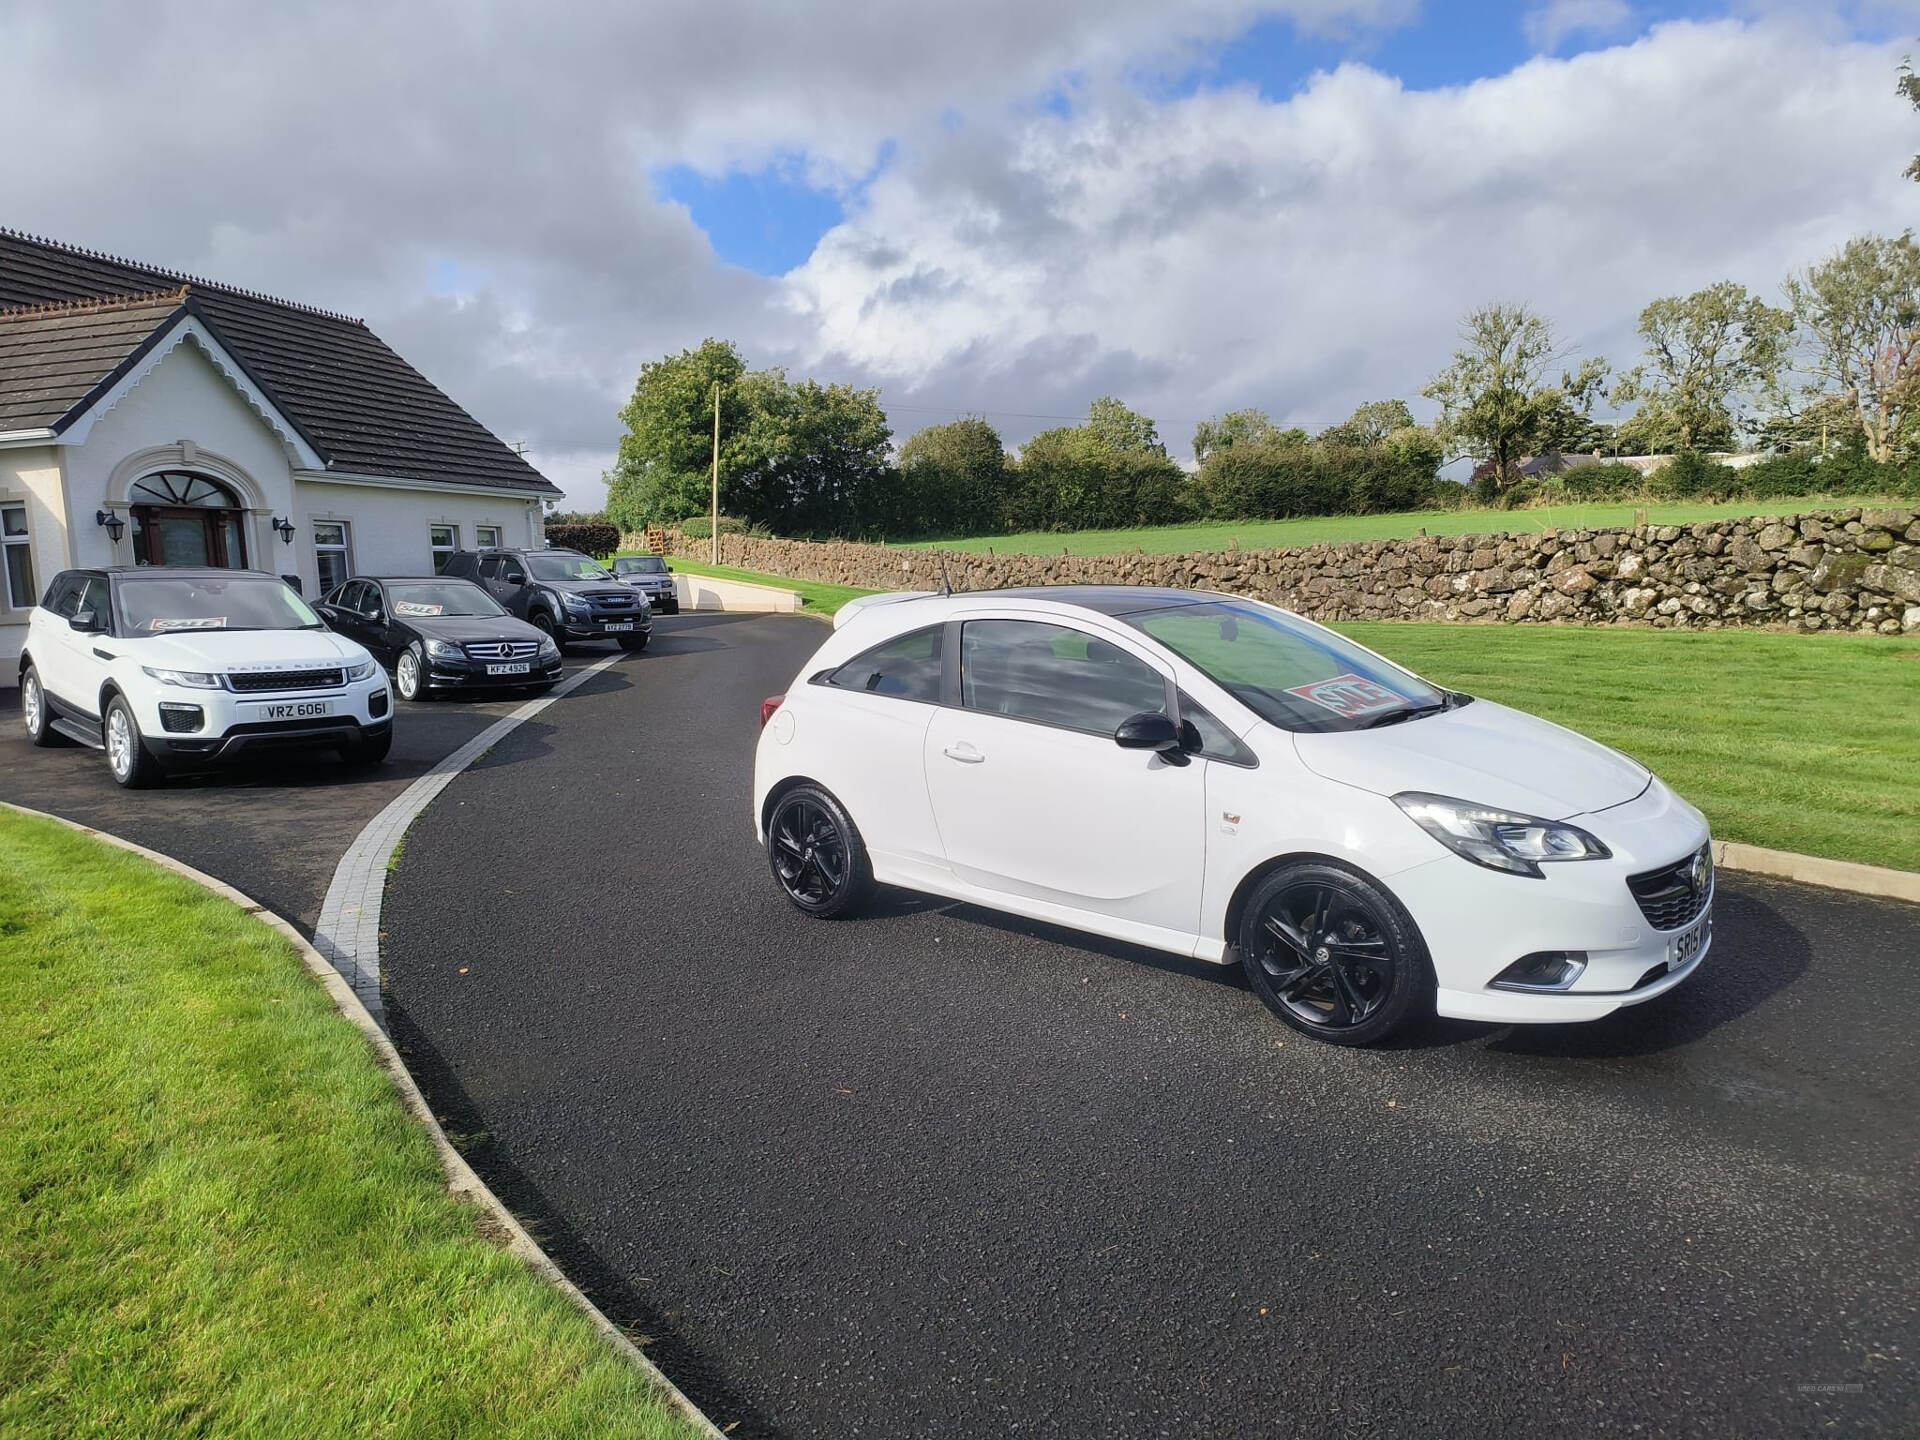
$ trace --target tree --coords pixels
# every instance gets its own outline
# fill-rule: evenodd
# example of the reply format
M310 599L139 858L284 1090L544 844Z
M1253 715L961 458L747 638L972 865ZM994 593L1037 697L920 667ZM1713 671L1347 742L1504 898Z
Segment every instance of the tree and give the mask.
M1009 464L1000 435L983 417L968 417L954 422L926 427L909 437L900 450L897 463L900 477L898 508L888 533L958 535L989 532L1000 519L1009 481Z
M721 385L722 423L721 479L723 502L734 478L750 459L745 439L751 415L738 383L747 371L733 343L708 339L698 348L643 365L632 396L619 415L628 430L621 438L615 465L608 475L608 515L625 530L635 531L651 521L671 521L708 511L711 476L714 385Z
M1869 459L1883 463L1894 459L1902 447L1920 395L1920 247L1909 230L1896 237L1858 236L1829 258L1788 279L1785 287L1795 321L1808 342L1813 393L1834 393L1846 400L1861 433Z
M1115 397L1096 398L1091 404L1084 427L1090 438L1109 453L1147 452L1164 456L1166 452L1152 419L1131 410Z
M1902 60L1896 84L1896 93L1904 97L1916 110L1920 110L1920 75L1916 74L1908 60ZM1920 156L1915 156L1903 173L1909 180L1920 181Z
M1305 445L1310 442L1307 432L1300 428L1280 429L1263 410L1248 408L1201 421L1196 427L1192 443L1195 463L1204 463L1210 453L1236 445Z
M1044 529L1116 528L1169 522L1182 518L1189 504L1185 473L1167 457L1152 420L1128 409L1120 401L1107 397L1094 401L1085 424L1040 432L1023 448L1011 510L1013 524Z
M1381 445L1398 432L1414 428L1416 423L1409 407L1401 400L1390 399L1362 403L1347 420L1324 431L1318 438L1320 443L1364 447Z
M1707 448L1731 448L1742 398L1759 394L1772 384L1784 360L1793 320L1786 311L1768 305L1734 281L1723 281L1688 295L1655 299L1641 313L1638 330L1645 346L1646 362L1623 374L1609 397L1615 405L1640 401L1642 422L1650 433L1670 441L1664 448L1686 451Z
M868 533L883 526L891 472L886 461L892 435L876 390L787 380L783 371L776 368L744 375L737 388L749 417L740 450L741 463L729 486L725 473L726 450L723 443L723 510L783 535L843 535Z
M1608 367L1598 358L1587 360L1576 373L1563 372L1558 386L1547 382L1548 370L1560 356L1549 322L1525 304L1488 303L1469 313L1462 325L1462 344L1449 367L1437 374L1421 392L1442 407L1436 431L1451 453L1492 462L1496 487L1511 485L1518 460L1537 450L1562 406L1589 407Z

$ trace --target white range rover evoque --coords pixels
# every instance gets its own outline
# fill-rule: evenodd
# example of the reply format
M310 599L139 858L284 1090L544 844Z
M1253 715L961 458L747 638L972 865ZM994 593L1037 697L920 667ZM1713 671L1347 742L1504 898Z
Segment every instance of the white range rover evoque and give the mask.
M333 748L351 763L376 764L386 757L392 740L392 702L384 672L360 644L327 630L317 614L281 579L264 573L183 567L72 570L57 575L31 615L19 669L23 719L34 745L56 744L62 736L105 751L111 775L124 787L144 786L171 770L211 765L270 748Z
M1223 964L1239 959L1261 999L1295 1029L1335 1043L1370 1044L1424 1013L1498 1022L1588 1021L1672 990L1696 970L1709 949L1714 872L1705 818L1634 759L1529 714L1438 687L1327 629L1261 601L1196 591L1125 587L1053 587L941 595L884 595L853 602L785 694L763 703L752 816L776 880L798 908L821 918L849 912L875 880Z

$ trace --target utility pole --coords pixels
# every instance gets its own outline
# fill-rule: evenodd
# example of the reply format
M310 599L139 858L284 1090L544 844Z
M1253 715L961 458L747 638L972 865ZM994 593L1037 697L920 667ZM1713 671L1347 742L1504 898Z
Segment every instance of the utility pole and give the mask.
M713 444L712 459L710 563L717 567L720 562L720 540L718 495L720 428L720 382L716 380L714 388Z

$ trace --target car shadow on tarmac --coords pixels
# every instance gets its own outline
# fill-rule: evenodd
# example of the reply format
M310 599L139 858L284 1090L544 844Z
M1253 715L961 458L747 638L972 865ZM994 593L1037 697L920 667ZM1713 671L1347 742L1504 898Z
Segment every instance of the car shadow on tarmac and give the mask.
M612 1322L628 1333L662 1371L734 1440L778 1436L778 1428L725 1383L719 1367L679 1337L670 1318L649 1302L631 1280L603 1261L497 1144L444 1058L401 1008L387 1010L392 1039L422 1092L431 1097L435 1115L450 1141L559 1267Z

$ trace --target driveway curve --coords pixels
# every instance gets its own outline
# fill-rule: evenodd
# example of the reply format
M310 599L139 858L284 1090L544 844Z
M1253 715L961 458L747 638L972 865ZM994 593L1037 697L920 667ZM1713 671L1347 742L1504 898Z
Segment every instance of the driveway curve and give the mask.
M1916 1206L1920 909L1724 873L1713 959L1674 995L1588 1027L1522 1030L1438 1024L1400 1048L1358 1053L1307 1043L1274 1023L1233 973L890 891L867 917L828 925L800 918L775 893L746 818L758 701L784 686L821 634L804 618L689 616L662 627L630 685L582 690L456 780L415 825L384 902L389 1019L411 1067L468 1156L609 1315L649 1337L648 1352L721 1426L737 1436L1250 1435L1912 1434L1919 1423Z

